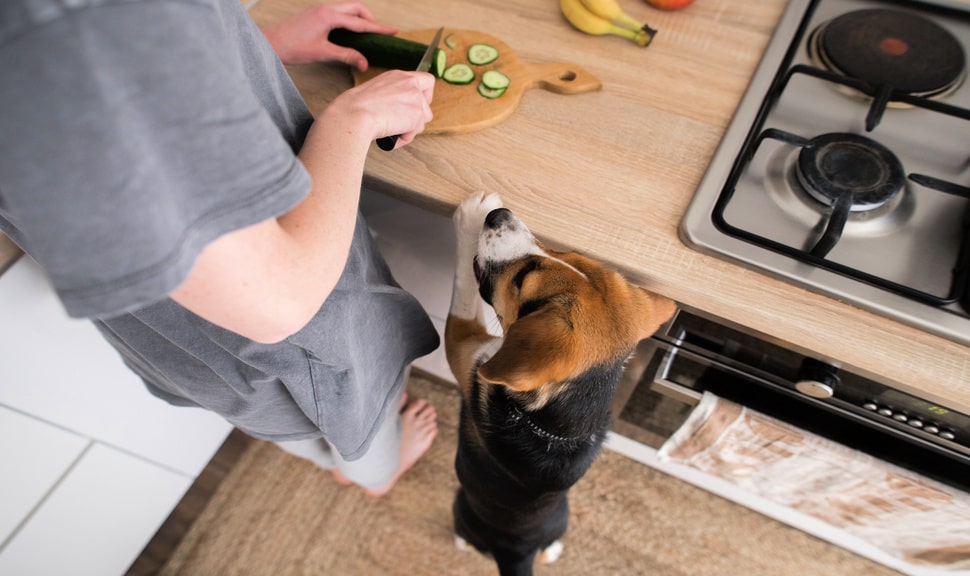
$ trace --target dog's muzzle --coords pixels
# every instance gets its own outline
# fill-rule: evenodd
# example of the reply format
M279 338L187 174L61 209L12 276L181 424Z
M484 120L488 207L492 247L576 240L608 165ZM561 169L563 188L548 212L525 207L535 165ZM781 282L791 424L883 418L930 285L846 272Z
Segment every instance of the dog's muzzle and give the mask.
M498 208L491 211L486 215L479 241L477 255L474 262L475 276L479 285L479 291L483 299L490 304L493 290L492 279L508 263L516 261L530 254L540 253L535 240L528 228L507 208Z

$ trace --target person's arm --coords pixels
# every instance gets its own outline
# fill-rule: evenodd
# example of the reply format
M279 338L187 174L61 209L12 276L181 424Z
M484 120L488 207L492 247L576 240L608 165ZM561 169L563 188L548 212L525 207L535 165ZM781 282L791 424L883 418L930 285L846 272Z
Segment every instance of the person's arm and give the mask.
M176 302L211 322L259 342L278 342L302 328L315 314L335 286L345 264L354 231L365 158L372 142L378 138L399 133L398 147L409 144L431 118L430 106L435 78L427 73L392 71L383 74L338 96L313 123L298 157L312 178L312 190L306 199L286 214L220 237L204 249L185 282L170 295Z

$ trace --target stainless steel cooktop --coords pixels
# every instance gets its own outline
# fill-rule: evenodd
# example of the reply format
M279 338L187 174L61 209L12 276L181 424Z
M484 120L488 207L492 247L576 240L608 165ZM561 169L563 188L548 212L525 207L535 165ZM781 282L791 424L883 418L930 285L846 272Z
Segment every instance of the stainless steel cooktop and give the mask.
M697 249L722 256L958 342L970 344L970 84L966 81L967 53L970 48L970 3L945 1L791 0L679 229L684 242Z

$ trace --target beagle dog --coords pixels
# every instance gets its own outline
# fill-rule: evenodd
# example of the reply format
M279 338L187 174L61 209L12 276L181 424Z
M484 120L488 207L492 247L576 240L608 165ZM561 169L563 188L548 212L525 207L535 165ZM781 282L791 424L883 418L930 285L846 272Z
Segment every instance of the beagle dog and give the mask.
M501 575L531 575L534 561L551 562L558 558L569 517L567 491L583 476L600 450L610 423L609 408L625 362L639 341L652 334L675 313L675 302L635 287L617 273L580 254L548 251L510 210L504 209L498 195L473 194L458 207L453 218L457 235L457 267L445 337L446 357L463 393L455 467L460 484L453 505L456 544L463 549L474 548L495 558ZM491 306L501 326L501 338L487 331L483 302Z

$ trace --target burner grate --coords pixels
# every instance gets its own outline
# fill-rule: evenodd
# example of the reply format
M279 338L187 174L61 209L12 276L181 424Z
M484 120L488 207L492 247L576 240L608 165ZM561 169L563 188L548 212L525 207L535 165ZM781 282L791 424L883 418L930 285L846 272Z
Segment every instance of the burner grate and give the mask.
M804 74L864 93L872 93L876 94L869 106L865 122L866 130L871 132L878 126L887 107L890 102L897 102L965 120L970 120L970 110L922 96L896 90L888 85L878 87L859 79L847 76L804 64L793 65L787 72L781 84L773 91L775 97L781 92L795 74Z
M905 181L937 192L970 198L967 187L926 174L905 174L903 167L891 152L876 141L855 134L835 133L808 138L775 128L767 128L746 143L716 204L712 214L715 225L725 233L760 245L793 258L858 280L933 306L945 306L963 300L962 305L970 312L970 277L970 206L963 223L962 242L957 261L953 263L950 287L946 294L932 294L825 258L840 240L850 212L863 208L866 204L879 205L894 194ZM764 236L732 226L725 217L725 210L732 197L738 180L766 139L777 140L802 149L799 160L803 173L800 177L808 192L829 208L821 213L823 218L819 225L824 230L820 238L809 248L790 246ZM803 168L816 163L819 151L838 140L848 140L855 144L865 141L870 161L883 165L885 172L885 186L875 186L871 196L861 195L858 203L854 193L826 187L822 175ZM795 76L801 74L853 88L872 89L871 85L863 81L799 63L787 70L769 93L765 102L774 102ZM892 97L910 105L970 122L970 110L909 93L893 92ZM867 117L867 131L869 118L876 115L870 107Z
M952 270L950 289L946 295L934 295L825 258L840 239L852 206L852 194L843 194L830 205L830 209L821 213L822 219L820 224L824 231L820 239L810 248L806 249L787 245L772 239L731 225L725 218L725 210L733 195L733 189L740 172L755 154L765 140L777 140L804 150L813 148L819 140L806 138L770 127L762 132L744 156L747 160L735 168L728 185L720 196L712 214L715 225L725 233L765 247L800 261L832 271L934 306L945 306L965 299L970 285L970 206L963 222L963 235L964 241ZM970 188L930 176L919 174L911 174L906 178L914 184L943 193L970 199ZM830 138L822 138L820 142L827 142ZM963 305L969 305L970 301L964 300Z
M929 99L943 97L961 85L966 74L966 57L960 42L948 31L934 22L915 14L890 9L869 9L849 12L822 24L810 34L807 43L808 58L819 67L836 75L860 82L840 83L873 99L866 124L867 130L872 131L878 124L886 108L891 102L906 103L906 95Z

